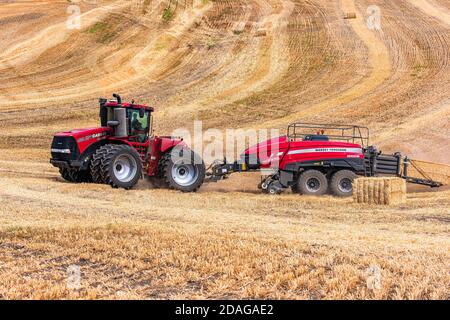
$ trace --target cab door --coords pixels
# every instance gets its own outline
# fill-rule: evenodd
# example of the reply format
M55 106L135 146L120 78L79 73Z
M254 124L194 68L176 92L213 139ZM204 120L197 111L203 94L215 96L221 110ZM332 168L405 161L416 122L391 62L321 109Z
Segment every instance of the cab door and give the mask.
M143 143L147 142L149 138L150 126L150 111L142 109L136 109L131 108L128 109L129 129L129 134L130 140L136 142Z

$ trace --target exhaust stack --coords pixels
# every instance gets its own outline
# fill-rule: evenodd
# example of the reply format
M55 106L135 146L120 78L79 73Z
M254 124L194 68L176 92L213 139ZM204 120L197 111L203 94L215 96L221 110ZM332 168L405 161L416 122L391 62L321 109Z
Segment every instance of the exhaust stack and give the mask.
M122 107L121 99L120 95L116 94L113 94L113 97L116 98L117 102L117 106L114 110L114 120L112 121L108 121L107 124L108 126L113 128L114 130L114 137L121 138L127 137L128 135L128 130L126 114L126 108Z
M117 124L114 128L114 136L120 138L127 137L128 135L127 128L126 113L126 109L124 108L115 108L114 111L114 118L116 123L117 121Z

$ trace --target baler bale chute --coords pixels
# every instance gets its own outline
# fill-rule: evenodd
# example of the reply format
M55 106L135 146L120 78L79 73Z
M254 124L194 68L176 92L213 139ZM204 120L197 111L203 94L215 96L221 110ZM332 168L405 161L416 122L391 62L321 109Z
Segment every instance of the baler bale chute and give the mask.
M450 185L450 166L445 164L429 162L429 161L416 160L407 158L405 158L404 161L405 166L403 168L402 175L408 177L416 177L414 178L408 178L409 182L415 182L410 180L418 179L416 178L431 181L437 180L444 185Z

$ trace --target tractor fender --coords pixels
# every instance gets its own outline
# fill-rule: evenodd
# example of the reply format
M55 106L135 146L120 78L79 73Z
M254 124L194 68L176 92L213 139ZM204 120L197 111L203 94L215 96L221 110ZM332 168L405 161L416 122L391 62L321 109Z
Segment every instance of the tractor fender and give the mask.
M81 165L80 169L83 170L89 169L88 168L91 156L95 153L97 149L104 145L108 143L108 141L106 140L100 140L89 145L83 152L80 156L79 159L81 161Z
M175 146L179 145L187 148L187 144L181 139L168 136L160 137L156 136L150 142L149 149L151 156L148 163L147 170L147 175L152 177L158 174L158 170L159 162L163 155L171 151Z
M182 139L171 137L160 137L159 139L161 140L160 147L160 151L161 153L165 153L171 149L176 146L185 147L187 147L187 145Z
M82 170L84 170L88 169L89 164L91 156L96 152L96 150L102 146L107 144L128 145L133 148L133 145L128 142L129 141L108 139L109 140L100 140L93 143L88 146L83 152L80 156L79 159L80 160L82 164L80 168Z

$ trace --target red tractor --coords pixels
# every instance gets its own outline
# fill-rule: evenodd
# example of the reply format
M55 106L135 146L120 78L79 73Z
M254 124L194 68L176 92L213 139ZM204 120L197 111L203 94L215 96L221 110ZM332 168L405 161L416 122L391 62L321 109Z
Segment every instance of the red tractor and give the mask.
M59 133L54 136L51 148L51 164L58 168L62 177L66 180L72 182L91 182L108 184L115 188L122 188L129 189L136 185L143 173L158 184L185 192L196 191L202 185L205 175L205 166L201 158L188 148L181 138L152 135L152 107L130 103L122 103L120 95L114 94L114 100L99 99L101 127L78 129Z
M225 178L230 174L236 172L261 171L265 173L259 187L265 192L272 194L281 193L283 189L291 188L294 193L310 195L322 195L328 192L334 195L343 197L351 196L353 192L352 183L357 176L391 175L403 178L409 182L439 188L442 184L433 180L408 177L407 172L409 162L408 158L403 158L399 152L392 155L381 154L374 146L369 146L369 130L365 126L294 123L288 126L287 135L268 140L255 145L244 151L240 160L233 163L217 162L212 165L212 171L207 173L210 180L217 181Z

